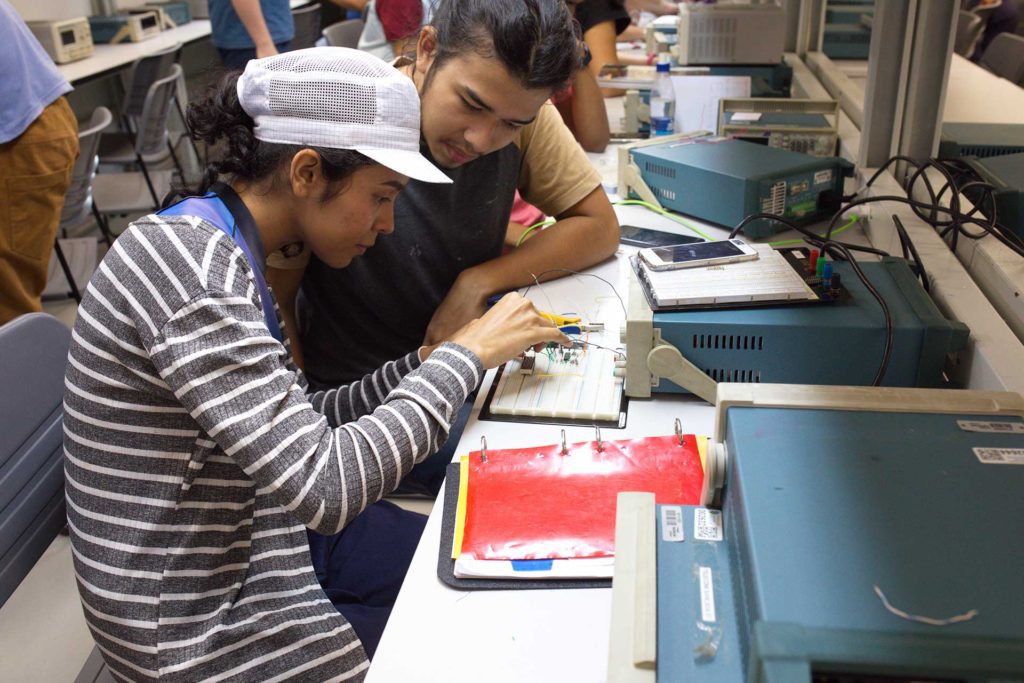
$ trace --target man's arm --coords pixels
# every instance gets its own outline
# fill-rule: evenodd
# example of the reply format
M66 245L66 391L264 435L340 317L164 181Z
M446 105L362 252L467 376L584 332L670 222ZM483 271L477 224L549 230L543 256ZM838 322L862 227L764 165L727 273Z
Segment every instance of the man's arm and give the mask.
M362 11L365 7L368 0L330 0L333 4L349 10Z
M257 58L276 55L278 52L269 32L258 0L231 0L234 9L254 44Z
M434 315L427 329L425 344L433 344L446 338L465 323L482 315L485 310L486 299L491 295L525 286L534 282L534 274L542 281L565 276L564 272L541 273L553 269L582 270L611 256L617 250L619 235L618 220L602 186L598 185L583 199L557 216L557 222L516 249L500 257L463 271Z
M555 104L564 121L585 151L592 152L603 152L610 138L610 127L602 93L593 74L586 68L578 70L572 82L572 96Z

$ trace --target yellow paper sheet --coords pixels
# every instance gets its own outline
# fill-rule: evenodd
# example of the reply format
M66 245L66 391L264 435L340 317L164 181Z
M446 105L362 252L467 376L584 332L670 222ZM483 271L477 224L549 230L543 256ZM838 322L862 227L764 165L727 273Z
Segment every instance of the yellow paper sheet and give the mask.
M468 492L469 466L469 456L460 456L460 472L458 500L453 538L452 558L456 560L460 556L465 522L466 510L466 504Z

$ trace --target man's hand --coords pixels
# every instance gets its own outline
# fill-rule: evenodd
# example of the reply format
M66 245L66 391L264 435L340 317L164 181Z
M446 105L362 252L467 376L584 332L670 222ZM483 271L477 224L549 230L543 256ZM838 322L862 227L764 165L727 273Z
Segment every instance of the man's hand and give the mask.
M428 326L424 340L425 345L437 344L449 338L469 322L480 317L485 313L487 293L471 282L472 278L468 271L464 271L459 277L435 312Z
M266 45L257 45L255 49L256 54L256 58L262 58L276 55L280 53L272 42Z
M658 15L674 14L678 13L678 4L669 0L626 0L626 8L630 13L643 11L652 13Z

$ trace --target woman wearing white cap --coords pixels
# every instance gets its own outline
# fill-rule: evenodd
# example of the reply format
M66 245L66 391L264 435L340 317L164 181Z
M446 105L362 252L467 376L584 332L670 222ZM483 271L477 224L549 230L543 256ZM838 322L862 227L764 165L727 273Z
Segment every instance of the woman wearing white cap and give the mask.
M307 396L262 272L265 254L302 241L324 262L340 268L392 231L392 202L408 178L446 183L445 175L419 155L419 99L413 82L380 60L355 51L319 47L254 61L189 114L194 134L212 144L224 140L225 154L208 171L196 196L133 223L112 247L87 288L74 329L65 393L66 493L76 573L87 622L111 670L131 680L196 680L209 678L335 680L361 679L423 525L422 519L377 502L413 466L442 444L452 418L484 372L532 345L566 339L523 298L511 295L442 344L400 358L352 385ZM306 528L332 535L310 553Z

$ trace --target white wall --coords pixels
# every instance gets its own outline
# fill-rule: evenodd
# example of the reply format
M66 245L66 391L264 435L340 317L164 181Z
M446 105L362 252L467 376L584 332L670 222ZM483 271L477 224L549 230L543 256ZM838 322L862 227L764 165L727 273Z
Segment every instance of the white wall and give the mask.
M75 17L93 15L91 0L10 0L12 5L26 21L37 20L74 18ZM145 4L147 0L116 0L119 8L133 7Z

